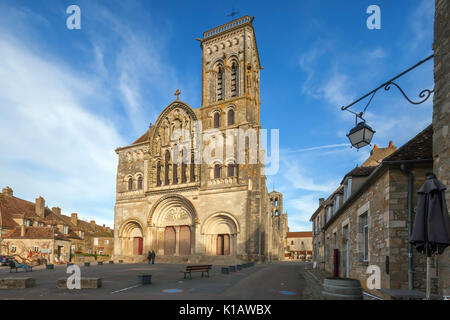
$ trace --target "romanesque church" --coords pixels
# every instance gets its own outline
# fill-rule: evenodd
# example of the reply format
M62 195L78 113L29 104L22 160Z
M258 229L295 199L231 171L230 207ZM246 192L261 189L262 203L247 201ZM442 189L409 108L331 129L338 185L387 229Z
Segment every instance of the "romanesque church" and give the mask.
M255 162L249 161L249 153L257 152L257 159L264 150L260 147L260 105L259 82L261 68L252 17L245 16L203 33L203 39L199 39L202 52L202 104L200 108L194 108L179 99L180 90L176 90L176 99L163 109L157 120L142 136L129 146L116 149L118 164L116 187L114 256L131 261L143 260L150 250L154 250L161 261L185 261L191 263L240 260L251 261L269 261L282 259L285 254L287 227L287 214L282 211L282 194L275 191L268 193L264 168L264 160ZM212 152L213 161L206 161L202 157L205 152L205 136L214 130L219 133L221 139L211 138L216 144L219 139L229 152ZM241 140L228 132L256 132L252 144L250 135ZM238 161L238 150L244 150L243 161Z

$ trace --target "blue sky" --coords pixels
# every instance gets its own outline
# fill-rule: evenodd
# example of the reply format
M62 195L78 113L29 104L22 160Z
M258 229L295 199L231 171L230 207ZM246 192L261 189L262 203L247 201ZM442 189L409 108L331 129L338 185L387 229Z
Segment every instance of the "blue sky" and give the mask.
M117 156L113 149L129 144L140 136L174 98L173 92L178 88L182 91L181 99L197 109L201 102L201 50L196 39L205 31L228 21L232 5L243 15L255 16L254 24L261 61L261 122L264 129L280 129L280 170L276 175L268 176L268 188L283 192L291 231L310 230L309 218L317 207L318 198L328 196L338 185L343 175L366 159L370 148L357 150L349 148L346 133L355 123L350 113L340 111L341 106L349 103L432 53L434 2L429 0L387 1L370 0L324 1L107 1L51 0L43 1L3 0L0 4L0 156L0 186L12 186L16 196L32 201L41 194L49 206L60 206L64 213L78 212L80 216L113 226ZM372 142L384 147L392 140L399 147L431 122L432 100L418 106L409 105L393 87L389 92L380 91L373 100L366 115L367 122L377 131ZM397 81L412 99L423 89L433 87L433 64L431 60ZM81 30L68 30L66 8L73 3L81 7ZM381 30L368 30L366 8L374 3L381 8ZM361 104L354 108L359 111L365 106Z

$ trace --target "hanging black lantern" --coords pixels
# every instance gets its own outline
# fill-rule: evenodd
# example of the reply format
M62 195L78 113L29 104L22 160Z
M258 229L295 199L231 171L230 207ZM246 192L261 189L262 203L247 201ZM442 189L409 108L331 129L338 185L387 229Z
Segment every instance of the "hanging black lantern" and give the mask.
M350 141L352 146L358 149L359 149L370 144L374 133L376 132L369 126L364 122L360 122L353 128L352 128L347 136L348 137Z

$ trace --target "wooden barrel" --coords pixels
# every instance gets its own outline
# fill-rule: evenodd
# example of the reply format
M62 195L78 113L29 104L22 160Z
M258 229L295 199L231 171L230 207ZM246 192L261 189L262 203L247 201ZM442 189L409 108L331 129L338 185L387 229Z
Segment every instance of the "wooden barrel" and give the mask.
M359 280L353 279L331 278L324 279L322 295L323 294L325 300L362 300L363 298L361 285Z

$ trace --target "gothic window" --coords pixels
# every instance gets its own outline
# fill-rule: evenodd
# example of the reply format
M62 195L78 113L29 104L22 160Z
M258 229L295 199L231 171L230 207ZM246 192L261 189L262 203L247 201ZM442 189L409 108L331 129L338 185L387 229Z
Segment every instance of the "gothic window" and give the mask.
M178 146L175 146L173 153L173 167L172 171L173 175L173 179L172 180L173 184L177 184L178 182Z
M228 124L229 126L234 124L235 120L235 114L233 109L230 109L228 112Z
M233 62L231 70L231 96L234 97L238 96L239 95L238 90L238 68L236 63L234 62Z
M186 162L184 158L184 156L182 156L181 173L181 177L182 183L186 183L187 182L186 169L187 166L185 162ZM184 149L182 152L182 155L184 155Z
M194 154L192 151L191 156L190 173L190 180L191 182L195 181L195 167L194 158Z
M214 114L214 128L219 128L220 126L220 114L221 113L217 112L215 113Z
M128 191L131 191L133 188L133 179L130 177L128 180Z
M219 164L216 164L214 167L214 178L216 179L221 177L221 168Z
M220 66L218 70L217 77L217 101L219 101L223 100L224 96L224 84L223 80L224 76L224 71L222 66Z
M161 186L161 163L162 162L158 161L157 166L157 174L156 172L157 178L156 176L157 180L157 186Z
M166 150L165 157L165 184L168 185L170 181L169 180L169 172L170 158L170 154L169 150Z
M138 185L138 190L142 190L143 188L143 180L142 176L139 176L137 181Z

